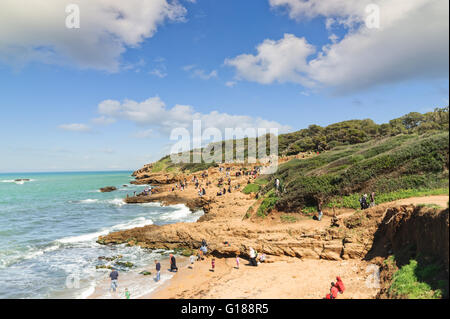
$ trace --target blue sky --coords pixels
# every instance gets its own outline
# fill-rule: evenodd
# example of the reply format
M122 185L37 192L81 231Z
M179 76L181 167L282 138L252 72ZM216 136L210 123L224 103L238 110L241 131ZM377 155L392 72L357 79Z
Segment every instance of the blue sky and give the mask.
M178 126L187 127L193 118L201 119L205 126L230 127L278 127L281 132L298 130L312 124L326 125L341 120L371 118L381 124L411 111L426 112L438 106L448 105L448 2L415 0L407 3L397 0L388 5L379 0L380 14L380 28L366 30L363 1L335 1L333 7L323 3L312 7L303 0L275 0L229 1L207 0L167 2L163 0L145 1L132 0L128 5L112 0L111 5L131 27L122 26L99 1L70 1L80 6L80 29L64 28L64 1L48 0L60 11L38 7L40 0L33 0L40 11L38 15L21 7L20 1L6 0L0 4L0 29L10 31L0 31L0 125L1 143L0 172L135 169L148 162L158 159L168 151L170 129ZM31 15L35 16L31 22L26 19Z

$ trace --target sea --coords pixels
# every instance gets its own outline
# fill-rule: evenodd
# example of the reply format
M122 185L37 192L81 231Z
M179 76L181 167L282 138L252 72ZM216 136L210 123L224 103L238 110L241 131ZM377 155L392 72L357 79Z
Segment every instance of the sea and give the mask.
M136 246L119 245L107 246L96 243L98 236L107 234L113 231L123 230L152 224L157 225L180 222L194 222L203 215L202 211L192 212L184 205L162 207L159 203L125 204L122 199L135 192L140 193L146 186L129 184L132 179L131 172L120 172L75 172L53 173L14 173L0 174L0 298L26 298L36 299L47 298L88 298L95 290L97 285L108 277L110 270L102 267L109 266L119 267L119 274L128 273L134 276L128 278L141 278L139 273L154 264L154 260L167 258L169 251L144 249ZM136 284L134 296L147 294L156 287L148 284L146 289ZM118 190L108 193L101 193L99 189L106 186L115 186ZM118 261L131 262L133 267L116 266ZM170 279L170 275L164 275L161 282ZM28 179L28 181L17 181L17 179ZM120 255L120 259L110 260ZM105 293L105 298L110 297Z

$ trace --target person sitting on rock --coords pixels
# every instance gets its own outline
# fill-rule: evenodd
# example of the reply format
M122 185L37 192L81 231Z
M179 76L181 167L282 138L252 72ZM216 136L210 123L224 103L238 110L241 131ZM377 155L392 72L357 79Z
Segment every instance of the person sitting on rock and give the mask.
M266 259L266 256L264 253L260 255L259 260L262 264L263 261L264 263Z

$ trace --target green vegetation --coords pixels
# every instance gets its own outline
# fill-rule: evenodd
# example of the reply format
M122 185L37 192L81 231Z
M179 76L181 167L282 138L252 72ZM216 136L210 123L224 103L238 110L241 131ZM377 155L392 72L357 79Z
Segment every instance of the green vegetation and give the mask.
M268 184L269 183L268 179L262 178L257 178L254 182L254 184L256 184L260 186L264 186Z
M273 180L278 177L283 185L284 190L276 204L276 209L284 211L297 211L307 206L315 206L319 200L330 206L359 208L358 199L361 193L376 192L376 202L379 203L414 196L420 196L438 194L448 194L448 171L449 135L447 131L421 135L416 134L400 135L371 141L364 143L337 148L314 157L301 160L296 158L280 166L277 173L269 177L269 183L262 191L263 193L273 189Z
M241 191L245 194L256 193L261 189L261 186L257 184L249 184Z
M260 206L257 211L257 216L264 218L264 217L268 215L275 206L279 199L275 194L273 191L272 191L267 194L267 196L263 200Z
M346 159L346 163L340 163L341 168L334 166L329 167L330 170L342 170L346 165L359 163L368 158L372 158L378 154L385 153L401 144L410 138L409 135L435 134L436 132L449 131L449 108L446 106L424 114L413 112L379 125L369 119L344 121L324 127L312 125L305 129L286 134L279 134L278 139L278 147L279 155L295 155L301 152L313 152L329 150L339 150L339 148L348 148L349 155L354 152L349 146L356 145L395 136L401 136L396 140L390 140L394 144L387 143L362 152ZM219 165L216 163L207 163L175 164L171 162L170 157L166 156L154 164L151 172L170 171L183 171L195 172ZM244 138L243 140L232 140L233 153L243 148L244 152L244 160L248 158L249 149L254 150L259 144L259 139ZM222 148L222 163L225 155L225 146L228 140L208 145L208 149L212 149L213 144L218 149ZM430 162L424 161L418 161L411 164L413 170L415 165L424 165L434 166L439 159L435 159ZM266 146L267 154L270 147L270 139L266 137ZM193 154L205 150L194 150L189 152L190 157L193 158Z
M183 256L188 257L192 255L193 254L195 254L195 250L194 250L190 248L185 247L181 247L179 248L175 248L173 249L176 254L179 254Z
M329 150L340 145L349 145L367 142L376 138L393 136L401 134L422 134L428 132L432 132L448 130L449 117L448 106L444 108L436 108L433 112L429 112L424 114L413 112L392 120L388 123L379 125L369 119L361 120L351 120L332 124L326 127L322 127L317 125L311 125L306 129L291 133L279 136L279 153L285 155L294 155L301 152Z
M438 188L436 189L403 189L391 192L385 193L380 194L375 196L375 200L376 204L379 204L407 198L437 195L449 195L449 188ZM332 207L339 208L351 208L356 209L360 208L359 200L360 194L358 193L340 197L332 198L325 206L332 208Z
M297 221L297 217L296 217L292 215L284 214L280 216L281 221L287 223L293 223Z
M419 299L439 299L446 295L446 282L442 280L437 279L442 270L441 266L437 264L420 265L416 260L412 259L409 263L403 266L397 271L393 275L392 283L389 289L389 293L394 297L398 298Z

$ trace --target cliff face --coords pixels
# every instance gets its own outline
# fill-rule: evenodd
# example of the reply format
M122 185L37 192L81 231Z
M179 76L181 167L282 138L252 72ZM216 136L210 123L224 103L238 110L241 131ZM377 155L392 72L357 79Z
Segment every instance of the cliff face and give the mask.
M412 256L428 256L439 259L445 266L448 274L449 264L449 209L441 210L423 207L404 206L387 209L385 216L383 220L374 235L374 243L367 257L372 258L379 256L386 257L391 254L396 254L402 252L406 249L409 249Z
M371 259L379 256L384 257L408 244L416 244L419 252L426 252L442 256L448 262L448 210L437 213L433 210L408 205L389 208L383 206L372 208L340 220L337 227L332 227L328 224L318 224L314 221L305 221L304 225L299 224L270 226L264 226L244 221L239 222L214 217L207 221L192 223L184 223L159 226L152 225L129 230L116 232L99 238L99 242L106 244L126 243L153 249L167 249L182 248L199 249L202 239L207 240L209 251L216 256L233 256L237 253L247 257L250 246L262 253L274 256L290 256L299 258L337 260L348 259ZM213 208L218 203L212 203Z

